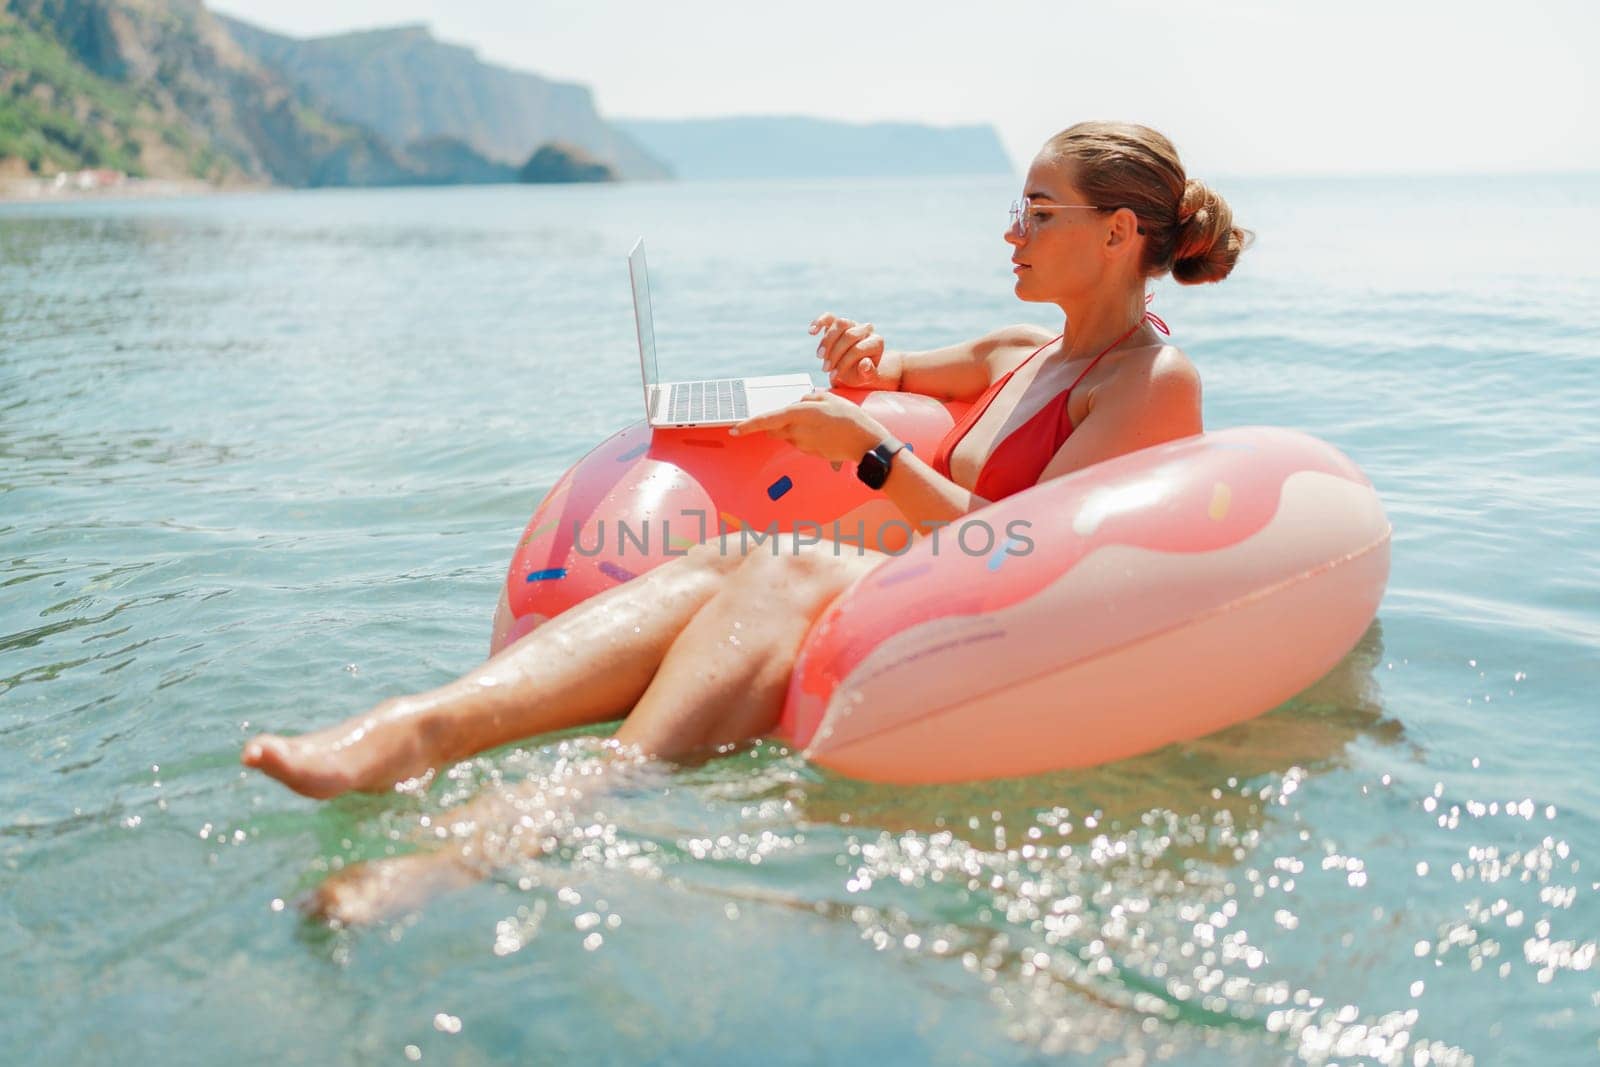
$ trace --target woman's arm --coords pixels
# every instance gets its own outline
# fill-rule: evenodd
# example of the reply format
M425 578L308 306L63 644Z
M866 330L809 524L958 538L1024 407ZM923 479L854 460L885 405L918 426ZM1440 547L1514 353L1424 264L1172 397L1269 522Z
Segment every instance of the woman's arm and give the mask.
M901 449L895 455L882 491L920 534L929 534L990 502L938 473L923 459L908 449Z
M1016 325L1001 328L976 339L937 349L920 352L889 352L884 355L899 390L927 395L943 400L975 400L1006 368L997 368L996 355L1018 348L1035 348L1054 336L1040 326Z
M972 340L924 352L889 351L871 323L860 323L828 313L812 321L811 333L821 333L817 352L834 386L914 392L946 400L973 400L1005 369L997 369L995 355L1020 347L1036 348L1051 336L1044 328L1028 325L1008 326Z

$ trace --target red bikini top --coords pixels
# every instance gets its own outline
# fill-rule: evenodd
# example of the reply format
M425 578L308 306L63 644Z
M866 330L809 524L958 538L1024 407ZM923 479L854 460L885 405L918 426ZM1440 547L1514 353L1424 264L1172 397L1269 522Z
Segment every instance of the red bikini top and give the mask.
M1148 321L1165 336L1170 334L1165 322L1147 311L1137 324L1094 358L1066 390L1054 397L1027 421L1000 439L984 461L972 491L986 500L995 501L1036 485L1043 471L1074 429L1068 413L1068 405L1072 391L1103 357L1123 343ZM1060 340L1059 335L1038 348L1016 367L991 384L941 442L932 462L933 468L944 477L950 478L950 459L955 448L981 417L1015 372L1046 348Z

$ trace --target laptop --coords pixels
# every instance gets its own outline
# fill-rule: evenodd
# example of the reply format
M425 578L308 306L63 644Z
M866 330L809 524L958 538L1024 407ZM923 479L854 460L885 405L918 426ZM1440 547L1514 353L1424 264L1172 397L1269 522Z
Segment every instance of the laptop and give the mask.
M641 237L628 256L648 424L654 427L683 427L731 425L752 416L766 413L797 402L814 389L809 374L796 374L665 382L659 382L644 243Z

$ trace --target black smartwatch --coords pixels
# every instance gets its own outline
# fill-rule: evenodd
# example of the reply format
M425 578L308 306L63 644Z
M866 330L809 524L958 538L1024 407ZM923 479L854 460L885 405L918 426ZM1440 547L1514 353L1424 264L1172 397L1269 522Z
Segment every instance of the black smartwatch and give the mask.
M893 459L896 453L907 446L902 442L891 438L875 447L866 453L858 464L856 470L857 476L865 485L874 490L882 489L891 471Z

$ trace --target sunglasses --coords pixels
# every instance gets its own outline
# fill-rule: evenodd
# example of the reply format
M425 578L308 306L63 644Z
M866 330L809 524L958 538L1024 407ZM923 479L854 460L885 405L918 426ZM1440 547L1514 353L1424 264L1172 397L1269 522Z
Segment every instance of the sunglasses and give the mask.
M1035 204L1031 198L1025 197L1012 203L1010 207L1010 216L1011 228L1018 230L1024 238L1030 236L1042 215L1053 211L1068 210L1118 211L1116 207L1104 208L1094 205L1060 204ZM1140 225L1136 231L1142 236L1146 231Z

